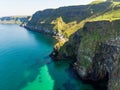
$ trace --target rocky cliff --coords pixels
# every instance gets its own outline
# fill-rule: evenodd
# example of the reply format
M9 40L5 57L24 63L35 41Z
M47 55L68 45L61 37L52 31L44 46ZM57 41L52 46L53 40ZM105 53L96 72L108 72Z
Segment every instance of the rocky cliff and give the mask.
M119 85L120 85L119 79L120 75L119 71L120 71L119 67L120 55L120 38L119 34L120 32L120 28L119 23L120 25L120 20L116 20L111 22L109 21L100 21L90 22L86 22L83 28L75 33L75 34L71 36L69 41L64 44L57 52L56 48L53 56L52 54L53 59L55 54L55 58L64 58L71 57L76 60L75 61L74 65L73 65L78 74L82 79L87 80L97 81L105 79L107 77L109 78L108 85L109 90L118 90L120 89ZM56 52L58 53L55 53Z
M89 17L93 16L108 9L112 4L111 2L102 2L98 4L81 5L77 6L74 6L62 7L55 9L47 9L42 11L38 11L34 14L33 15L29 21L23 25L23 26L32 30L38 31L40 32L52 34L52 35L57 34L57 35L62 34L63 36L68 38L72 34L80 28L81 26L80 22L88 18Z
M75 60L73 66L77 73L81 78L85 80L97 81L104 80L106 77L108 80L108 89L111 90L119 90L120 88L120 82L119 78L120 76L119 74L120 70L119 63L120 57L119 59L120 53L120 46L119 48L120 40L120 13L119 15L120 9L120 4L119 0L106 0L108 1L101 0L97 0L87 5L73 6L67 7L63 7L56 9L49 9L37 12L23 24L23 26L34 31L36 31L49 34L53 36L58 36L58 42L55 46L54 50L51 54L50 56L55 59L57 59L70 58Z

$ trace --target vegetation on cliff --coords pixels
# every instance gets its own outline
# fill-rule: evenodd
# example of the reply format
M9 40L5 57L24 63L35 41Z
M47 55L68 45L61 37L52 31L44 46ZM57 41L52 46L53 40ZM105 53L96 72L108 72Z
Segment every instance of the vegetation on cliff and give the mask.
M26 23L25 27L34 27L31 29L38 29L36 30L40 31L42 30L44 32L45 30L45 29L50 30L50 32L57 33L61 33L63 36L68 38L74 33L82 27L88 18L92 17L99 14L99 13L103 12L109 8L107 7L109 7L114 3L110 2L102 2L98 4L92 4L76 6L62 7L55 9L49 9L41 11L36 12L29 21L30 22ZM43 30L41 29L44 29L44 30Z
M103 79L107 77L109 78L108 85L109 90L118 90L120 89L119 85L120 85L119 79L118 78L120 77L119 72L120 69L119 68L118 62L120 61L118 57L120 56L119 46L120 42L119 40L120 36L119 37L120 31L120 17L119 13L120 7L120 2L116 1L118 2L108 2L111 3L107 8L102 11L87 18L83 20L79 23L76 25L80 27L79 28L74 34L70 36L69 41L66 42L57 52L56 58L62 58L71 57L77 60L74 64L74 67L78 73L81 78L98 81ZM107 3L105 2L102 2L93 4L91 5L98 5L102 3Z
M96 44L101 41L104 41L112 35L112 36L116 34L118 32L114 31L117 30L119 27L118 23L120 22L115 23L116 24L115 28L113 24L114 23L111 23L109 22L114 22L115 20L119 20L120 19L119 12L120 8L119 5L120 3L118 2L108 2L108 1L106 2L100 1L100 3L94 4L89 4L93 6L90 6L95 8L93 9L96 9L91 11L96 11L97 12L93 15L80 21L78 24L77 22L72 30L70 27L70 30L65 29L64 31L66 32L70 40L69 43L74 44L75 42L70 38L73 38L72 35L73 34L77 31L80 31L81 35L86 37L84 37L81 41L82 41L80 48L81 47L80 49L83 49L85 46L85 50L88 45L90 48L91 56L93 56L95 51ZM60 49L60 52L65 52L66 44ZM102 9L101 5L106 5L107 7L103 9ZM91 34L87 33L85 33L86 29L90 32L91 32ZM100 25L98 21L103 21L102 22L102 23L100 22ZM86 28L86 25L88 25L88 28ZM96 27L92 27L93 24ZM109 33L107 36L106 33ZM114 28L110 28L113 26ZM103 30L103 31L100 30L104 29ZM74 37L76 35L75 33ZM92 42L94 43L89 43ZM72 49L71 51L73 52ZM95 12L91 12L93 13ZM108 23L110 23L109 25ZM72 44L71 46L73 46ZM68 53L70 53L69 51ZM107 31L104 31L105 30Z
M28 21L24 26L32 29L36 29L36 30L44 32L45 30L49 30L46 32L53 32L54 34L59 33L65 37L68 38L74 33L78 30L82 28L84 26L85 22L93 21L97 21L108 20L110 21L119 19L120 16L119 15L120 3L118 1L116 2L100 0L97 0L87 5L73 6L65 7L61 7L57 9L49 9L41 11L39 11L34 14L33 14L32 18L28 20Z
M120 82L118 80L117 85L113 79L115 74L116 78L120 76L114 72L116 71L114 70L119 71L119 65L115 62L119 62L119 58L116 58L120 56L119 49L119 43L114 43L116 42L120 42L118 39L119 39L120 27L120 13L119 15L120 8L120 4L119 0L109 0L105 1L101 0L97 0L87 5L73 6L65 7L61 7L57 9L49 9L41 11L36 12L25 24L24 26L27 28L47 33L53 33L52 35L58 36L58 42L55 46L55 48L51 56L58 59L63 58L72 58L76 60L74 64L74 67L78 73L81 78L97 81L103 79L108 75L109 79L109 85L108 85L110 90L119 90L119 86Z

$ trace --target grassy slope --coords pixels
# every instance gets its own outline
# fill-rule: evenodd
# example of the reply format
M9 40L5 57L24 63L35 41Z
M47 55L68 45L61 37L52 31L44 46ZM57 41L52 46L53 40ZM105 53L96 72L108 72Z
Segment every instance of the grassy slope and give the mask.
M79 32L83 37L81 40L81 44L79 46L78 53L78 57L76 58L81 58L81 60L84 60L80 63L84 66L89 67L90 63L88 59L89 58L90 58L94 56L95 53L97 48L96 46L100 46L98 45L102 42L105 42L110 39L109 38L113 37L112 38L116 36L118 32L119 33L120 32L119 27L119 21L116 24L115 20L119 20L120 19L120 13L119 15L120 7L119 8L120 3L118 2L113 2L110 6L101 12L99 12L90 17L87 18L83 20L75 26L78 27L76 30L74 29L70 32L72 36L70 37L70 41L66 42L68 43L64 45L63 46L60 50L60 53L64 52L68 55L71 55L73 51L72 49L67 52L67 47L68 47L67 45L69 45L73 46L75 42L75 39L73 37L77 35L75 34L74 36L73 32L78 30ZM93 30L90 34L84 31L83 26L85 27L84 24L86 24L87 21L90 25L89 28L93 27L93 25L94 25L96 30ZM100 26L98 21L102 21L103 24L101 25ZM105 34L103 30L101 33L101 29L106 30ZM104 22L107 22L111 24L104 24ZM97 26L97 25L101 27L100 28L98 27ZM68 33L69 33L69 31L65 31ZM91 24L89 23L90 21L91 23ZM113 23L113 24L111 23L112 21ZM102 26L104 28L101 28ZM99 3L95 4L96 5ZM109 25L111 26L106 26ZM88 58L86 58L87 56ZM97 23L99 24L96 24Z
M43 11L39 11L35 13L32 17L32 18L27 24L28 26L32 26L37 27L42 26L48 29L53 30L53 29L61 33L66 37L68 38L74 33L81 28L82 28L82 27L87 20L90 20L87 18L89 18L102 12L107 9L107 8L111 6L111 2L105 2L101 1L96 3L95 2L88 5L73 6L65 7L61 7L57 9L48 9ZM54 21L56 21L55 23L51 23ZM60 18L61 16L62 20Z
M69 36L70 36L76 31L83 27L86 22L100 21L109 20L107 21L119 20L120 18L120 2L112 2L112 4L108 6L109 7L103 10L104 11L99 11L91 16L82 20L83 21L79 21L81 22L76 25L75 30L73 27L73 29L69 31L70 30L66 30L66 32L68 35ZM100 0L98 4L98 1L97 3L95 2L91 3L92 6L91 7L95 5L98 5L103 3L105 5L106 2L101 2ZM93 10L93 13L98 10L97 9L96 7L96 10Z
M109 11L104 12L104 13L97 16L91 19L91 20L96 21L109 20L115 20L120 19L120 12L119 14L120 10L120 2L114 2L108 10Z
M90 35L88 34L84 34L82 30L83 27L86 22L101 21L106 20L110 21L118 19L120 19L120 15L119 12L120 8L119 5L120 3L118 2L108 2L100 1L96 1L94 2L93 2L88 5L77 6L63 7L56 9L48 9L43 11L39 11L34 14L31 19L27 24L27 25L37 27L42 26L46 28L51 30L55 30L64 35L65 37L69 39L75 32L81 30L81 31L85 37L82 40L82 44L80 45L80 49L84 49L88 47L90 47L90 51L93 53L90 53L90 56L92 56L95 50L95 46L98 41L103 40L107 38L106 35L103 38L102 35L99 35L99 32L95 32ZM64 45L65 41L64 40L60 40L59 43L55 44L57 45L55 46L59 48ZM74 44L74 40L72 41L68 43ZM63 51L67 50L65 48L67 47L63 47ZM93 42L94 44L95 45L91 45L90 42ZM68 52L71 53L73 52ZM61 51L62 53L62 50Z
M77 60L80 61L80 65L88 69L91 65L92 64L91 61L99 47L100 44L109 41L109 39L116 37L120 32L120 2L111 2L113 3L106 8L107 9L101 10L103 11L98 11L98 9L102 7L97 8L94 8L94 10L92 10L93 15L82 20L78 23L73 26L69 29L65 29L65 34L66 32L69 38L69 41L67 43L60 45L57 46L60 47L61 47L59 51L60 56L62 55L66 55L71 56L75 54L73 53L77 53ZM116 83L117 84L112 83L111 90L119 90L119 85L116 85L120 83L115 81ZM97 3L99 2L95 2L90 4L92 5L88 8L91 9L94 5L98 5L102 3L103 2ZM77 36L76 31L77 31L80 37L80 33L82 37L83 38L79 37L75 38ZM81 42L79 43L76 43L76 41L78 42L79 39L81 39ZM95 11L97 11L99 12L95 13ZM88 27L87 29L84 27ZM75 48L76 46L77 48L77 49ZM105 3L104 5L106 5ZM115 84L116 86L114 86Z
M107 2L98 1L100 2L96 1L98 2L94 2L89 5L92 5L88 8L90 9L94 7L94 9L90 12L95 14L93 14L93 15L82 20L78 23L77 23L72 26L68 28L65 28L64 32L67 36L68 37L69 37L78 30L82 28L86 22L100 21L109 20L107 21L119 20L120 18L120 12L119 14L120 10L120 2L112 2L112 4L111 5L107 5L109 6L103 10L98 10L99 8L100 7L96 8L98 4L98 6L101 4L103 4L103 7L106 3Z

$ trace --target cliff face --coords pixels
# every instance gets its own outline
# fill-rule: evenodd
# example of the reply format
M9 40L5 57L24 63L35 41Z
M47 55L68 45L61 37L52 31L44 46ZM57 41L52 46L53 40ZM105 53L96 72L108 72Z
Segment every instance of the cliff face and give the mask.
M76 31L80 28L80 27L79 23L83 20L96 14L105 10L110 6L111 6L112 3L110 2L103 2L105 3L101 3L97 5L96 4L92 5L94 4L84 5L76 6L62 7L55 9L49 9L41 11L39 11L34 14L33 15L31 19L29 19L29 20L26 24L22 25L32 30L34 30L45 33L55 34L60 33L58 34L63 34L63 36L67 37L67 38ZM58 21L56 22L54 24L54 21Z
M120 77L119 74L120 71L118 62L119 64L120 46L119 48L120 41L119 36L120 38L119 32L120 34L120 13L119 15L120 9L120 3L115 1L115 2L109 0L106 2L99 0L98 0L88 5L74 6L67 7L63 7L56 9L49 9L37 12L23 24L23 26L34 31L36 31L52 35L58 36L58 42L55 46L54 50L51 54L50 56L55 59L70 58L74 59L76 61L73 65L78 74L82 79L89 80L97 81L102 80L107 77L109 78L108 84L108 88L111 90L119 90L119 85L120 83L118 78Z
M106 77L108 75L109 80L108 83L108 89L111 90L119 90L120 88L120 64L119 66L120 58L120 36L115 37L117 38L113 38L109 40L109 41L105 43L100 45L98 50L96 52L92 62L93 62L91 66L91 67L88 72L88 76L87 77L91 79L98 80L102 79Z
M108 87L111 90L118 90L120 89L119 84L120 86L119 77L120 77L119 73L120 69L119 65L120 59L120 38L119 34L120 32L120 28L119 23L120 25L120 20L116 20L111 22L109 21L104 21L88 22L84 25L83 29L82 29L78 31L70 37L70 40L63 45L63 47L59 48L61 49L57 51L57 56L56 54L55 58L61 58L71 57L76 60L74 64L74 67L80 77L86 80L90 80L97 81L102 80L107 77L109 78ZM55 50L54 54L56 52Z

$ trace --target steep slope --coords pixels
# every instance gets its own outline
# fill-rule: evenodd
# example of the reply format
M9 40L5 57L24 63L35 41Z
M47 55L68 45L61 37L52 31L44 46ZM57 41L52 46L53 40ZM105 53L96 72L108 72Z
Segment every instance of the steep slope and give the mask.
M119 23L120 25L120 20L116 20L111 22L109 21L103 21L89 22L85 23L84 27L80 30L75 33L75 34L71 36L69 41L65 43L63 47L60 48L60 50L56 49L55 50L52 54L52 57L56 59L67 58L71 58L75 59L74 67L75 69L78 73L78 75L84 79L90 80L97 81L101 80L107 77L109 78L109 87L108 85L109 90L118 90L120 89L119 84L120 86L119 77L119 71L120 51L120 35L119 37L120 32L120 28Z
M69 36L79 29L80 29L81 25L81 21L82 21L99 13L103 12L103 11L108 9L112 4L111 2L101 2L103 3L95 4L83 5L77 6L61 7L57 9L49 9L41 11L39 11L34 14L33 15L31 19L28 23L26 23L25 27L30 29L33 30L33 29L41 32L50 33L54 34L59 33L63 35L63 36L68 38ZM66 25L59 26L59 24L57 23L53 23L51 22L56 21L64 23ZM62 20L59 19L61 18Z
M92 4L91 8L93 6L95 6L94 5L99 7L100 9L101 7L98 6L102 4L103 5L105 5L109 3L110 4L107 8L100 12L97 12L93 15L87 18L85 18L85 19L80 21L80 23L75 24L75 25L68 29L65 29L64 32L65 34L68 38L77 31L82 29L85 23L87 22L102 21L106 21L106 20L111 22L111 21L115 20L119 20L120 19L119 12L120 8L119 5L120 7L120 2L110 2L106 1L108 2L102 2L101 4L101 2L97 4ZM57 47L58 50L61 46L63 46L64 43L60 44L62 43L60 41L59 43L55 45L55 49ZM94 7L96 9L94 10L98 9ZM88 40L89 42L89 37ZM71 42L70 40L69 42ZM74 47L73 45L72 47Z
M24 26L29 29L49 34L56 36L58 36L58 42L55 46L54 50L51 54L50 56L55 59L71 58L75 60L75 62L73 65L78 74L82 79L96 81L102 80L108 77L108 89L111 90L118 90L120 89L119 74L120 68L119 70L120 50L120 45L119 47L120 41L120 13L119 15L120 8L120 4L119 0L110 0L104 1L98 0L93 2L88 5L74 6L67 7L63 7L56 9L48 9L43 11L39 11L34 14L28 21Z
M116 1L118 2L111 2L112 4L105 10L92 16L87 18L87 19L82 21L83 25L79 30L72 35L70 37L68 41L62 46L56 46L54 50L51 55L54 59L71 58L73 58L75 61L74 65L73 65L78 74L82 79L86 80L99 81L108 78L108 89L111 90L120 90L120 72L119 74L120 70L119 64L120 60L120 19L119 11L120 9L120 2ZM96 6L96 3L92 3L93 5L95 4Z

